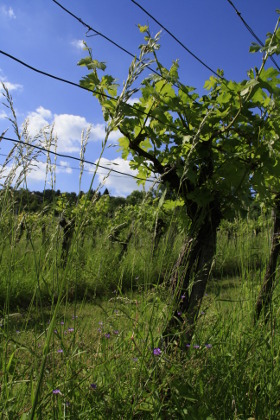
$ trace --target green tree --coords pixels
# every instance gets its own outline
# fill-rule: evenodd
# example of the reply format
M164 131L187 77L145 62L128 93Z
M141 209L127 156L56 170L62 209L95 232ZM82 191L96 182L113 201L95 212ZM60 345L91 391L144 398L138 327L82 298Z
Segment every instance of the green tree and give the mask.
M145 34L145 44L141 45L139 57L134 59L129 69L127 79L120 94L117 94L116 81L112 76L106 75L100 77L99 72L105 70L105 65L94 60L89 48L89 56L81 60L79 64L88 68L89 74L80 81L81 85L91 89L101 104L105 121L111 129L118 129L123 135L119 142L123 158L132 157L130 164L132 168L137 169L141 178L146 178L153 174L157 174L164 185L182 201L189 220L188 239L184 245L175 266L171 280L174 296L174 315L167 330L168 334L178 330L178 325L183 328L187 342L191 340L216 250L217 231L222 219L232 218L235 210L246 209L250 203L252 182L258 190L264 181L260 170L269 158L271 126L268 110L271 106L278 81L278 72L273 69L265 69L266 62L271 52L270 48L278 35L277 27L267 43L260 68L248 71L248 79L239 83L226 80L223 76L223 72L218 70L219 78L211 76L205 84L208 94L200 97L192 87L180 83L178 71L179 67L178 62L174 62L169 70L159 62L157 52L159 48L159 33L154 37L150 36L149 27L138 27ZM152 63L156 63L158 75L150 75L142 80L140 89L134 86L140 79L145 68ZM129 105L128 100L137 93L139 100L133 107Z
M258 320L263 311L265 320L267 321L275 283L277 264L280 252L280 183L279 179L280 175L280 144L279 140L280 126L279 109L280 103L279 72L272 68L266 70L266 81L262 80L263 87L268 94L268 98L265 109L267 123L262 132L262 143L265 143L267 147L264 153L260 157L263 161L263 165L258 167L252 178L253 188L258 192L258 201L262 203L266 208L272 208L273 227L271 237L271 249L262 286L261 286L256 304L255 316ZM264 47L254 43L251 48L252 52L260 52L271 55L273 54L280 55L280 30L276 27L274 33L268 33Z
M146 193L142 191L134 190L131 194L127 196L126 200L126 204L130 205L134 205L141 204L142 201L144 200Z

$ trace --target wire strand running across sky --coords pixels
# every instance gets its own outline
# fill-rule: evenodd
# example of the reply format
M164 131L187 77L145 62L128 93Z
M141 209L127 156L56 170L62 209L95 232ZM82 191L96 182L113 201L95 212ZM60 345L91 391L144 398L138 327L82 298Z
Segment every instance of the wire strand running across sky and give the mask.
M95 166L99 168L125 176L126 176L139 180L154 183L156 183L161 182L156 179L147 179L136 176L128 173L122 172L112 168L109 168L91 161L84 159L79 158L74 156L60 153L49 150L41 146L34 145L20 140L14 139L4 136L0 136L0 142L2 139L4 140L12 142L36 149L61 158L70 159L77 161L81 163L84 163Z
M206 68L214 74L220 79L225 81L226 79L220 75L216 72L201 59L195 54L170 31L152 15L142 6L137 2L134 0L130 0L146 14L155 22L169 34L177 43L183 47L185 51L186 51L195 59Z
M56 162L51 162L50 166L51 165L53 167L60 167L65 169L65 170L69 169L78 171L82 171L80 167L72 167L74 166L60 164ZM127 176L131 174L125 173L120 173L122 172L115 174L113 173L112 175L110 172L110 176L118 178L126 177ZM83 171L81 172L93 173L93 171L89 169L83 169ZM107 172L102 173L97 170L97 173L105 176L109 174ZM0 156L4 157L8 157L10 155L6 154L0 153ZM36 163L40 163L44 164L47 162L39 161L41 160L36 160ZM108 171L112 172L112 169L107 168ZM32 159L27 159L27 161L32 161ZM103 168L102 166L101 168L99 164L100 169L104 169ZM152 182L152 180L147 181L150 182ZM83 162L82 159L81 162Z
M94 32L95 35L98 35L106 40L125 53L130 56L134 59L135 55L107 36L99 31L98 31L85 22L68 9L66 8L62 5L56 0L51 0L56 4L63 10L79 22L88 29L88 33L90 31ZM161 78L168 81L168 79L166 78L158 72L148 65L147 68L148 69L155 74ZM173 85L178 88L180 88L178 84L174 83ZM139 61L139 60L136 56L136 60Z
M42 75L64 83L74 86L92 93L95 93L101 96L116 102L120 100L117 96L116 98L99 91L95 89L95 90L90 89L79 84L49 73L34 67L27 63L0 49L0 54L1 54L17 62L27 68ZM138 108L134 105L132 105L127 102L119 101L124 104L134 111L139 114L146 115L147 117L151 117L162 124L168 129L170 129L177 133L185 134L185 129L183 128L181 129L172 124L164 122L156 116L150 114L150 113Z
M114 101L117 102L119 99L106 94L97 90L93 90L83 86L79 84L68 80L36 68L14 56L0 49L0 54L1 54L17 62L27 68L42 75L64 83L74 86L92 93L96 93L101 96ZM167 129L171 129L174 133L179 134L186 134L184 127L180 128L176 127L174 124L166 123L156 116L150 114L150 113L143 110L135 107L135 105L132 105L126 102L120 101L120 103L125 103L129 108L134 110L136 113L148 116L159 122L164 125ZM198 104L195 100L194 103Z
M261 46L264 46L264 44L249 25L242 16L240 11L239 11L231 0L227 0L227 1L232 7L245 26L246 28L250 33L257 41ZM279 66L275 60L274 57L270 56L269 57L279 71L280 71L280 67Z

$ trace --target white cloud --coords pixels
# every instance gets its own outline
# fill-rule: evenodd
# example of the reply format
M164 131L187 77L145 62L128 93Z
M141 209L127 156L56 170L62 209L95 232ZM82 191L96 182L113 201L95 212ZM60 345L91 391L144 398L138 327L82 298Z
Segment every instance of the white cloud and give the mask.
M78 49L83 49L85 48L85 44L84 44L83 40L73 40L71 43L71 45Z
M3 91L2 83L6 85L4 86L10 91L18 90L23 88L23 86L21 84L9 82L7 77L4 73L2 69L0 67L0 91Z
M139 98L131 98L129 99L128 99L127 103L131 105L132 107L135 103L139 103L140 102Z
M58 139L58 151L63 151L71 153L80 151L81 137L81 133L91 127L89 141L101 141L105 139L105 124L90 124L84 117L76 115L66 114L52 114L51 111L41 106L33 112L31 112L27 115L29 131L31 135L35 136L41 130L46 126L54 124L54 135L56 135ZM110 134L110 140L116 140L120 137L120 133L116 131Z
M8 82L6 77L2 76L0 76L0 82L4 83L8 91L13 91L18 90L23 88L24 87L20 84ZM1 84L0 88L1 92L3 90Z
M7 118L8 116L6 112L4 111L0 111L0 120L3 119Z
M28 169L27 182L39 182L45 181L45 180L47 176L47 180L49 180L51 174L47 173L47 164L43 162L38 162Z
M59 165L64 167L68 167L69 165L69 163L65 161L61 160L60 159Z
M71 174L73 171L68 162L60 160L62 161L59 162L59 166L62 168L57 167L57 173L64 173Z
M5 17L7 17L11 19L15 19L16 17L16 16L13 9L12 8L5 5L2 5L0 9L0 13Z
M51 119L52 117L52 113L51 111L44 108L44 107L41 106L36 109L36 113L40 114L43 118Z
M46 181L50 186L52 184L51 179L51 175L49 171L50 168L48 167L46 162L38 161L32 161L28 166L27 174L26 178L27 184L31 182L35 183L43 184L41 183ZM18 179L24 167L20 166L16 167L12 165L8 165L1 171L0 176L1 184L5 178L11 173L15 172L14 183ZM72 169L66 161L64 166L60 161L59 166L53 166L53 170L55 170L56 174L72 174Z
M125 196L129 195L132 191L137 190L142 190L143 186L137 185L136 179L125 175L118 174L113 172L112 171L108 177L106 177L110 171L99 168L97 175L99 183L104 184L109 190L111 194L119 196ZM116 158L112 160L105 158L101 158L100 165L113 169L115 169L126 174L137 176L137 171L133 170L129 165L129 161L121 158ZM92 171L95 169L91 167Z
M62 114L58 115L55 115L53 120L54 126L54 132L57 136L58 140L58 149L62 150L66 150L68 152L77 152L80 150L81 132L89 127L90 124L87 122L85 118L80 116L67 114Z
M27 117L28 123L28 127L29 133L33 136L37 135L43 128L47 126L51 123L50 121L52 117L52 112L40 106L41 107L37 108L35 112L33 112L29 113Z

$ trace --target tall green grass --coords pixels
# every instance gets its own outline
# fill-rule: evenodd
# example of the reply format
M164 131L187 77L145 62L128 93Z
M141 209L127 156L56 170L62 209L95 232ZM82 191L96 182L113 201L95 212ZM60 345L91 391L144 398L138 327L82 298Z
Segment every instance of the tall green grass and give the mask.
M280 415L280 389L279 285L275 289L268 324L261 320L254 325L254 309L258 290L264 274L270 246L270 220L263 218L261 232L256 235L253 220L236 220L231 227L235 234L230 236L227 225L222 225L218 237L218 250L193 340L183 352L175 341L166 348L160 338L172 311L167 283L184 238L184 233L176 235L169 230L161 239L158 248L154 249L153 231L145 228L144 204L138 208L142 218L134 231L126 253L122 253L122 244L110 240L110 227L106 231L107 218L102 225L104 229L98 231L85 223L89 218L93 207L85 202L76 216L72 242L65 260L62 252L63 232L59 224L59 216L50 208L35 217L25 207L16 205L10 185L24 185L25 165L18 179L18 168L14 167L4 182L5 187L0 193L0 304L0 410L2 418L13 419L130 419L278 419ZM29 162L31 150L26 145L26 151L16 149L12 152ZM158 219L156 206L153 224ZM23 218L25 222L25 230L21 230Z
M40 225L33 224L31 233L24 232L21 238L17 239L19 216L9 212L9 222L3 225L0 245L2 254L1 277L1 387L0 408L5 418L85 418L170 418L217 419L242 418L277 419L280 413L279 385L280 381L278 320L279 286L275 291L269 324L261 322L254 326L253 315L259 284L263 276L269 249L269 224L264 224L263 231L256 237L250 228L246 230L242 221L237 224L237 239L228 240L226 230L220 229L217 256L193 342L183 353L174 343L167 349L161 344L161 335L170 312L165 284L182 242L180 235L171 245L167 235L162 238L156 254L151 256L152 238L149 232L139 232L129 245L127 254L119 261L120 244L109 242L108 235L99 233L93 242L90 230L81 241L79 230L75 232L66 266L61 266L61 249L62 235L56 215L49 219L48 234L50 239L42 245Z

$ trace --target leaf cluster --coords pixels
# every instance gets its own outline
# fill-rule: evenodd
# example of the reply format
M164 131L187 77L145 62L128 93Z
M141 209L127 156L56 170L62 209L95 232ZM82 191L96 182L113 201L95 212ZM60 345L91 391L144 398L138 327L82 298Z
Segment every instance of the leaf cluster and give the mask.
M188 214L193 219L202 211L206 211L218 201L224 217L231 217L236 208L246 208L256 191L266 199L268 183L278 190L279 168L278 162L279 156L279 119L277 111L279 104L279 72L273 68L265 68L266 61L271 54L278 53L280 32L277 25L273 34L269 34L262 50L264 55L259 69L251 69L248 73L248 79L240 82L227 80L223 77L223 72L219 70L220 77L211 76L204 84L207 94L200 96L193 87L182 84L179 79L179 63L175 61L168 70L159 61L157 54L159 47L159 34L152 38L148 26L139 26L140 32L145 33L145 44L141 45L139 57L134 59L128 71L128 76L121 93L117 95L113 78L109 76L98 77L98 71L105 71L104 64L88 58L79 64L87 66L91 73L80 82L83 86L96 88L94 94L99 100L102 106L104 117L111 129L118 129L123 136L119 139L120 150L124 159L130 158L131 167L138 170L140 177L146 178L153 174L157 174L170 190L176 191L186 205ZM134 87L148 64L152 62L156 63L158 74L150 75L141 80L140 88ZM100 97L100 92L107 92L113 94L111 98ZM137 94L137 102L131 107L129 100ZM250 51L256 51L256 47L252 46Z

